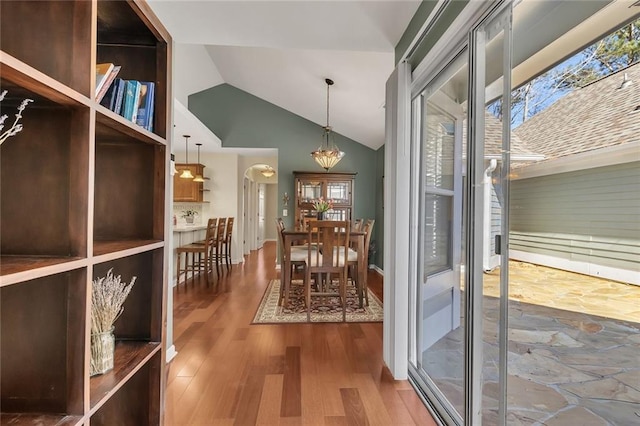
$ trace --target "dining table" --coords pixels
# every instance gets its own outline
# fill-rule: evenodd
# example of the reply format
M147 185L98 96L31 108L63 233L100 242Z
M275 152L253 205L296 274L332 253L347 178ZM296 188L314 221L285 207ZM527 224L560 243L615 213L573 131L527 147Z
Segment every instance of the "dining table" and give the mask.
M282 282L284 289L283 306L288 306L291 281L291 263L290 261L291 247L298 242L305 241L308 237L308 230L296 228L286 228L282 231L283 237L283 249L285 254L281 270ZM363 289L367 288L365 284L366 283L367 259L365 259L365 242L366 232L362 231L350 230L349 235L350 242L357 252L357 265L356 269L357 281L357 290L359 301L359 307L363 308L363 297L364 299Z

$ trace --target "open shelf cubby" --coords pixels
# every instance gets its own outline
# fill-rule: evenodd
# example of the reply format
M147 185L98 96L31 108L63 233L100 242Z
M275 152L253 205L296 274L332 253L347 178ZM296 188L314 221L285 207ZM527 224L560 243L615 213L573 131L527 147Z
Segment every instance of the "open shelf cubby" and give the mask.
M80 104L59 104L38 94L33 89L45 91L42 86L29 88L17 85L13 81L1 78L0 89L8 91L0 106L0 114L13 118L21 102L25 99L32 99L25 110L21 121L23 129L0 146L0 224L2 231L0 242L0 275L8 275L87 257L87 209L90 112L87 106ZM20 79L21 73L12 73L15 80Z
M123 282L129 283L135 275L136 280L132 289L123 306L123 312L116 322L114 334L117 340L153 341L157 342L161 341L162 330L160 321L162 297L162 288L154 284L163 278L163 249L154 250L94 265L93 279L106 276L110 268L115 276L120 276Z
M84 377L86 298L87 289L86 285L87 273L84 268L0 288L0 342L2 349L0 356L0 401L3 413L48 414L54 417L81 416L83 412Z
M141 11L136 11L123 2L104 0L99 0L97 4L97 63L113 63L122 67L117 77L127 80L149 81L155 83L155 94L153 128L153 132L163 138L167 136L167 105L161 101L166 99L168 94L167 75L169 57L167 44L160 33L152 26L147 25Z
M144 245L164 239L165 160L166 150L165 145L146 143L99 123L96 126L94 225L94 254L103 254L111 250L118 250L122 247Z
M3 51L87 97L89 96L93 65L91 61L91 27L92 3L88 1L43 1L1 0L0 38Z
M114 425L123 426L134 426L159 424L158 396L160 392L160 372L163 359L162 354L158 351L138 370L107 400L99 407L91 417L91 426L110 426Z

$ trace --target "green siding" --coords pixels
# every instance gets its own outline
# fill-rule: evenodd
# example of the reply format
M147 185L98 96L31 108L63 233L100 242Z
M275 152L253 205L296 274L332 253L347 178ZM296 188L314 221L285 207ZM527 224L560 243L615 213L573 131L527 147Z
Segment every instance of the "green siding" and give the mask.
M288 227L293 223L294 205L294 184L293 171L324 171L311 158L310 153L320 145L322 134L321 126L230 85L223 84L189 96L189 110L220 138L224 147L278 148L278 180L279 190L278 212L282 210L282 196L286 192L290 195L289 216L284 218ZM376 209L376 151L336 133L335 142L346 155L332 171L339 172L356 172L354 217L375 217Z
M640 263L640 161L624 164L512 181L511 186L511 220L510 245L511 249L625 269L637 270Z

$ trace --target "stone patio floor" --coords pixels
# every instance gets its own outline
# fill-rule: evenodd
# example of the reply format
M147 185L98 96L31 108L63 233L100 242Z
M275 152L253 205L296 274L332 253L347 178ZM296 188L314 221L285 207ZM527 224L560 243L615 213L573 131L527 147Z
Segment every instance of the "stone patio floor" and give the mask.
M509 425L563 425L572 426L621 425L640 425L640 287L530 264L512 261L510 266L507 416ZM483 424L497 424L498 390L498 358L497 329L499 310L499 269L484 275L484 353ZM463 343L462 328L457 328L423 353L423 367L460 413L463 405L462 347Z

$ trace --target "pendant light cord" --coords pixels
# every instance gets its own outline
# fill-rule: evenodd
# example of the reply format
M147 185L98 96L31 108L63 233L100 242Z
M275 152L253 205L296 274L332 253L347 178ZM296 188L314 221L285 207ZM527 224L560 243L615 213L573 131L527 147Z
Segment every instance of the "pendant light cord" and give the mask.
M329 95L330 85L328 82L327 87L327 126L325 127L329 127Z

